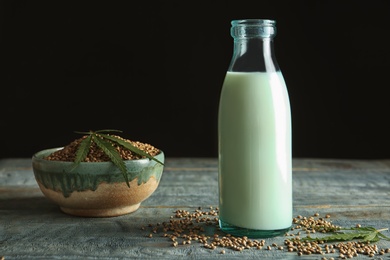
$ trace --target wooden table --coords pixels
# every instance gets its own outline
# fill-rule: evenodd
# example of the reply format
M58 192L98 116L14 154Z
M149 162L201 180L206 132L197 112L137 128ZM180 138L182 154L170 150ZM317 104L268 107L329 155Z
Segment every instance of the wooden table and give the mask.
M308 259L337 258L338 254L317 255L315 254L300 256L295 252L289 252L285 249L279 250L275 247L267 251L266 246L274 244L282 245L286 236L265 239L265 245L262 249L251 248L240 251L218 247L214 250L206 248L198 241L183 245L179 238L176 248L169 237L162 236L167 232L159 231L153 234L153 228L159 223L169 222L175 211L180 209L193 212L201 207L203 211L209 211L211 207L216 208L218 204L217 158L167 158L160 185L153 195L143 202L139 210L124 216L108 218L86 218L70 216L61 212L58 207L43 197L35 181L32 171L30 159L0 159L0 255L7 259L172 259L184 257L203 259L255 259L259 258L284 259ZM311 216L316 212L323 216L330 214L332 223L346 227L352 227L358 224L380 228L390 228L390 160L344 160L322 159L293 159L293 181L294 215ZM206 235L211 235L218 232L216 224L207 225L203 223ZM376 244L381 248L390 248L390 241L381 240ZM390 253L383 255L376 255L375 258L390 259ZM359 255L359 258L373 259L367 256ZM382 233L389 236L390 231Z

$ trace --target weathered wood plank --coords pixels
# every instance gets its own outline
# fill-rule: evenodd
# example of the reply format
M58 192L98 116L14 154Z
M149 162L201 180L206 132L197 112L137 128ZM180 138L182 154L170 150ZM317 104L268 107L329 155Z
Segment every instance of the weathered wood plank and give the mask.
M176 209L193 211L200 207L206 208L210 206L216 207L218 202L218 183L217 160L213 158L167 158L165 168L160 185L154 194L141 204L141 208L132 214L111 218L83 218L70 216L63 213L42 195L34 179L30 159L12 159L0 160L0 256L4 255L6 260L13 259L167 259L186 257L204 259L256 259L260 258L283 259L302 259L295 254L279 250L258 250L252 249L239 252L227 249L225 254L220 254L220 249L212 250L204 248L198 243L173 247L171 241L160 233L153 234L152 238L148 237L151 232L147 225L168 222ZM390 165L387 160L377 161L340 160L320 159L295 159L293 176L294 214L308 216L318 211L321 215L331 214L333 222L338 225L350 227L359 224L381 228L390 227ZM206 235L218 232L217 227L203 224ZM285 237L266 239L266 243L282 244ZM390 247L389 242L381 241L378 245L386 248ZM305 259L321 259L319 255L304 256Z

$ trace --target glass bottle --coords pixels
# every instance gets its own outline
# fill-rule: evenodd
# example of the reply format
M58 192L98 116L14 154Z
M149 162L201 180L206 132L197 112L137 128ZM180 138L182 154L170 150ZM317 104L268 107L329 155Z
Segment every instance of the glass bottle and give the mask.
M238 236L245 236L254 238L279 236L286 233L292 225L292 162L291 139L291 116L288 92L282 73L278 66L274 52L273 41L276 34L276 24L274 20L259 19L231 20L231 35L234 40L233 55L224 80L220 96L218 116L218 145L219 197L220 227L222 231Z

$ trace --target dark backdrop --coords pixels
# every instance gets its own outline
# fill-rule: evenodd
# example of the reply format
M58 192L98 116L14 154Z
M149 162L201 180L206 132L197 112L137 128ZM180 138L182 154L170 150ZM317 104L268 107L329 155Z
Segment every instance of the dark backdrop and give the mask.
M277 20L278 33L275 39L275 53L289 89L293 123L293 157L357 158L389 158L389 78L390 44L388 35L390 31L390 1L243 1L38 1L1 1L1 46L0 157L29 157L40 149L62 146L79 137L74 131L105 129L121 129L124 137L152 144L164 150L168 157L217 157L217 110L222 82L232 54L233 42L229 32L231 19L265 18Z

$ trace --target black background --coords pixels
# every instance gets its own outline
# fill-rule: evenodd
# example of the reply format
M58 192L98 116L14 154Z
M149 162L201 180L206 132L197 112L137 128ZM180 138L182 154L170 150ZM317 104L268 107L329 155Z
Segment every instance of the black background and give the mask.
M149 143L163 150L168 157L217 157L217 111L221 87L232 53L233 42L230 33L230 21L234 19L257 18L276 19L278 32L275 41L275 54L286 81L290 97L293 125L293 157L353 158L389 158L389 81L390 41L390 1L176 1L0 1L1 25L0 45L1 78L0 158L13 157L29 157L40 149L62 146L81 136L73 132L103 129L121 129L124 137Z

